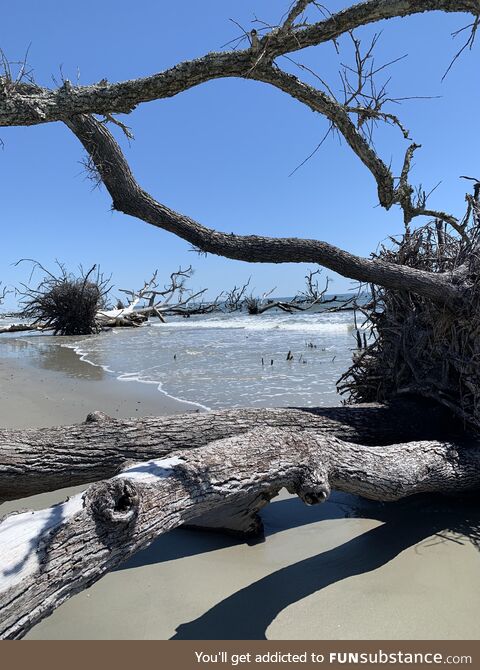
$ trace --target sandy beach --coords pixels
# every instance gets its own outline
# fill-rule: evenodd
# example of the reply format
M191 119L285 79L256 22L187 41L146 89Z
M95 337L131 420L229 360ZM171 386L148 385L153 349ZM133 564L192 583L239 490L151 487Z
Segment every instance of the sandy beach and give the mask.
M69 600L30 632L27 639L460 639L478 639L480 632L480 598L476 585L480 569L480 518L473 506L442 500L423 499L395 504L372 504L344 494L333 494L326 504L310 508L286 494L276 499L264 512L266 540L250 546L219 534L180 529L159 538L155 543L89 589ZM0 341L0 426L14 428L67 424L83 421L87 413L96 409L117 417L195 411L191 405L174 401L156 390L154 385L118 381L111 375L80 360L72 350L52 346L47 356L18 340ZM73 492L69 489L0 505L0 516L17 509L45 507Z
M81 361L72 349L61 347L51 347L47 350L40 350L27 344L25 338L0 340L0 401L2 426L6 428L50 426L82 422L88 413L98 409L115 418L178 413L197 410L189 404L177 401L157 391L156 386L134 382L120 382L100 368Z

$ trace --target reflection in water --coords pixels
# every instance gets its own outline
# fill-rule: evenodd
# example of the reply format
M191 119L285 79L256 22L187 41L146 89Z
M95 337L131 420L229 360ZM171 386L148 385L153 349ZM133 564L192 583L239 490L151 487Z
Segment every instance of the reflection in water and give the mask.
M60 345L69 343L72 338L58 336L54 339L44 335L32 335L20 337L0 337L0 357L18 359L36 368L61 372L71 377L97 381L105 378L106 372L100 367L91 365L82 361L72 349Z
M285 406L304 406L339 405L335 382L350 365L355 341L351 313L314 312L300 315L270 314L256 318L243 313L206 315L187 319L171 316L166 324L153 323L138 329L115 329L111 332L79 337L46 337L40 334L15 338L17 354L25 355L33 365L64 372L71 376L93 379L104 378L102 370L122 380L156 384L161 391L174 398L190 402L206 408ZM63 349L71 349L79 355L76 360Z

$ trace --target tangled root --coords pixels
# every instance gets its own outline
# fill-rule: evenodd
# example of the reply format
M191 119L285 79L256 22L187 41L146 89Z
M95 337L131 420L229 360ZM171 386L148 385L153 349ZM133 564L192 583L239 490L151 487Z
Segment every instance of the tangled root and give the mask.
M75 276L67 271L65 267L59 263L59 275L55 276L35 261L33 266L42 269L46 274L36 289L26 288L22 294L23 298L22 302L23 306L22 316L27 319L53 330L55 335L80 335L96 333L99 328L96 319L97 312L105 307L106 297L109 290L108 283L103 277L95 266L85 273L80 267L80 276Z
M353 364L338 382L339 393L348 395L348 403L373 402L386 402L403 394L432 398L447 407L468 426L480 429L480 258L477 250L479 227L468 230L463 237L448 235L444 224L437 220L412 232L408 231L400 240L390 238L394 248L383 246L374 257L434 273L444 273L465 266L465 301L454 310L413 293L372 286L370 303L361 309L366 317L366 326L370 328L370 344L354 355Z

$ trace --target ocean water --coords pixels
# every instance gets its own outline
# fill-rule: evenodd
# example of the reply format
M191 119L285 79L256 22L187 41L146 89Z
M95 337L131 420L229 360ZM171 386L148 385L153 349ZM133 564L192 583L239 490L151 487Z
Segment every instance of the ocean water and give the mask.
M95 366L116 377L120 383L142 383L155 384L160 392L190 403L194 406L211 409L244 406L310 406L340 404L341 398L336 391L335 382L349 366L356 344L353 313L320 311L291 314L272 310L262 315L252 316L242 312L184 317L169 317L165 325L155 320L137 329L116 329L99 335L68 338L20 335L25 349L40 347L46 354L51 345L71 348L86 364ZM286 360L289 351L292 359Z
M62 345L72 348L85 361L115 375L122 382L139 382L156 384L160 392L205 408L280 406L299 405L308 406L338 404L340 400L334 383L348 367L356 344L352 312L295 314L271 313L257 316L238 313L231 315L216 314L185 318L170 318L166 324L155 322L135 330L117 329L112 332L68 341ZM287 362L288 351L294 358Z

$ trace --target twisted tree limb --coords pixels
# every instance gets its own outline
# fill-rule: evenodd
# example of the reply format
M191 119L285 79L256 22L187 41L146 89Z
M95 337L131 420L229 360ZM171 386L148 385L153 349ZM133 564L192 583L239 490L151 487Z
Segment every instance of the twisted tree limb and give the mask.
M17 639L69 597L89 586L135 552L151 543L158 535L186 523L196 523L203 517L215 514L220 521L232 508L248 522L250 532L258 532L261 524L257 512L284 487L310 504L324 501L333 489L359 494L373 500L392 501L421 492L461 492L479 489L480 450L476 448L461 450L447 442L420 442L377 447L358 445L308 431L300 432L296 429L261 428L240 435L211 443L201 449L176 451L167 459L137 463L129 466L114 479L98 483L64 503L39 512L26 512L9 516L0 523L0 637Z
M283 24L252 42L248 49L226 53L212 53L200 59L183 63L169 70L146 78L113 84L103 81L91 87L74 87L67 81L55 91L3 77L0 82L0 125L26 125L62 119L81 141L112 198L115 209L176 234L194 245L198 250L250 262L306 262L319 264L355 280L420 294L455 310L463 305L464 286L459 287L464 275L447 273L431 273L401 265L358 257L323 241L231 235L210 229L156 201L137 184L119 147L103 123L84 112L100 113L112 121L112 113L130 111L138 103L171 96L206 81L221 77L252 78L275 86L328 118L376 179L380 204L388 210L395 203L402 207L406 225L416 216L432 215L433 210L415 204L412 197L414 190L407 181L412 153L419 146L414 143L406 150L403 172L397 186L391 171L350 117L351 107L337 101L329 89L329 95L280 70L274 61L281 55L331 40L359 26L380 20L434 10L480 14L480 0L370 0L353 6L312 25L294 25L309 3L301 0L293 5ZM435 212L461 235L465 232L456 218L445 213Z
M116 83L101 82L90 86L72 86L67 80L62 87L54 90L32 84L11 82L4 77L0 79L0 126L31 125L67 119L73 115L92 113L105 115L115 113L129 113L140 103L170 97L212 79L230 77L247 77L258 60L259 52L264 52L266 60L271 61L279 56L330 41L360 26L386 19L411 15L428 11L463 12L480 15L480 0L367 0L343 10L326 19L305 27L299 28L288 22L264 36L255 49L251 47L243 51L211 53L201 58L179 64L163 72L147 77Z
M383 445L400 441L441 439L447 437L457 440L460 432L444 409L434 404L406 399L387 405L362 405L341 407L307 408L235 409L125 420L114 420L99 412L89 414L85 423L71 426L22 430L0 429L0 501L16 499L69 486L79 485L116 475L130 461L164 457L181 448L196 449L216 440L245 433L259 427L294 428L298 431L315 431L324 436L330 436L368 445Z
M79 139L91 157L113 201L113 208L175 234L188 241L201 251L250 262L268 262L272 263L299 262L317 263L350 278L365 282L371 282L395 289L409 290L427 296L433 300L457 308L462 302L463 291L453 283L451 273L437 274L413 269L407 266L363 258L349 253L323 241L294 238L272 238L253 235L245 236L225 233L210 229L156 201L138 185L118 144L106 127L92 116L76 116L64 121Z

